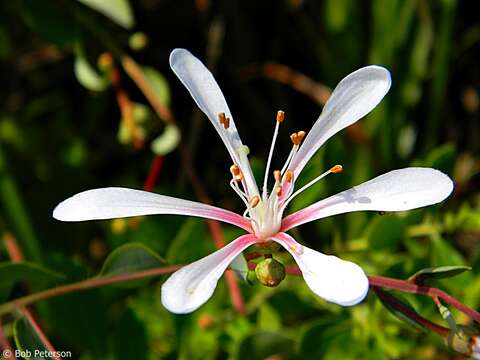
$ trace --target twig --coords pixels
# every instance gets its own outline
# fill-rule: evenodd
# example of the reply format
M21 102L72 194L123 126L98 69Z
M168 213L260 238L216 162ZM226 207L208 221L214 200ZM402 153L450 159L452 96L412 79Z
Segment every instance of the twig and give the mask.
M120 61L125 71L131 78L136 84L145 96L152 106L157 113L159 117L163 120L168 124L173 124L176 122L174 117L172 113L168 107L164 105L160 99L156 94L152 86L145 77L143 72L140 67L132 58L127 55L122 53L120 56Z
M144 144L134 117L133 108L133 104L125 90L123 89L119 70L112 60L111 63L111 68L108 72L111 81L115 89L115 93L116 97L122 116L125 125L130 133L133 145L138 150L143 148ZM102 56L110 56L110 54L105 54Z
M143 187L145 191L153 191L162 167L164 158L161 156L157 155L156 154L152 160L148 174Z
M24 261L24 257L14 237L10 232L6 231L4 234L3 239L7 252L11 260L11 261L16 263Z
M13 354L14 352L13 348L7 338L3 330L3 325L1 321L0 322L0 349L3 355L11 353L11 356L6 357L6 359L14 358Z
M38 336L40 340L45 346L46 350L48 350L52 355L53 353L53 359L58 360L62 359L61 358L61 357L55 355L58 354L58 353L44 333L43 331L36 321L34 317L28 309L24 307L18 307L21 312L29 322L32 327Z
M22 306L18 306L18 309L22 314L30 323L35 332L47 350L54 354L53 358L56 360L60 360L61 358L55 355L56 351L52 344L47 337L41 328L37 323L33 315L26 307ZM24 259L22 251L18 245L14 236L8 232L6 232L4 238L5 245L10 258L14 263L21 263Z
M391 306L415 322L430 330L443 336L447 336L450 332L449 329L436 324L424 318L417 313L413 310L406 306L396 298L385 292L381 289L377 287L372 287L372 289L379 298L386 302Z
M69 284L42 291L16 299L0 305L0 315L2 315L14 311L17 307L24 306L43 300L55 297L72 292L81 291L98 287L126 281L135 280L171 273L182 267L184 265L173 265L171 266L151 269L125 274L115 275L102 277L98 277L81 281L76 283Z
M409 293L414 293L428 296L433 299L436 297L453 306L477 322L480 322L480 313L474 310L469 307L440 289L426 286L413 284L407 281L377 276L369 276L369 280L370 286L387 288Z

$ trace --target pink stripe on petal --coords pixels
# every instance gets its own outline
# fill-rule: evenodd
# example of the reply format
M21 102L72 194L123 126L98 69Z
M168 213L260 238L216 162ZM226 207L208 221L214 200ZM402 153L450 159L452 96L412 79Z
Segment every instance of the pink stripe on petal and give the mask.
M326 255L304 246L295 241L292 237L285 233L279 233L272 239L281 245L290 253L297 263L302 273L302 275L308 287L317 295L328 301L344 306L349 306L357 304L364 299L368 292L369 287L368 278L360 267L352 262L346 261L331 255Z
M448 176L437 170L429 168L411 167L391 171L359 185L311 205L284 218L282 222L281 231L286 231L301 224L334 215L356 211L404 211L434 204L442 201L452 193L453 183Z
M161 294L161 299L162 303L170 312L180 314L188 313L192 312L205 303L212 295L217 285L218 281L228 266L243 250L257 241L257 238L253 235L249 234L241 236L221 249L205 257L182 268L170 276L168 280L162 285Z
M145 191L125 188L110 187L85 191L77 194L61 202L53 211L53 217L62 221L80 221L100 219L107 219L158 214L165 214L195 216L205 218L217 220L235 225L249 232L252 232L250 222L243 217L233 212L224 209L201 203L157 194Z

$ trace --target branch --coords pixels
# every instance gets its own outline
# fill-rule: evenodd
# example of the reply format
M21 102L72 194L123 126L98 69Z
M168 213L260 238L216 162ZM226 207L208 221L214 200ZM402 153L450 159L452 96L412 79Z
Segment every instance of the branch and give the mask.
M39 301L44 300L72 292L81 291L111 284L151 277L174 272L184 265L173 265L167 267L157 268L124 274L93 278L74 283L61 286L39 292L16 299L0 305L0 315L2 315L13 311L18 307L25 306Z
M372 289L375 293L382 301L386 302L395 309L414 321L414 322L419 324L426 328L443 336L448 336L450 332L449 329L436 324L424 318L417 313L413 310L406 306L396 298L385 292L381 289L377 287L372 287Z
M453 306L480 324L480 313L474 310L440 289L427 286L413 284L407 281L377 276L369 276L369 282L371 287L382 287L397 290L403 292L419 294L431 297L433 300L437 297L441 299L445 302Z

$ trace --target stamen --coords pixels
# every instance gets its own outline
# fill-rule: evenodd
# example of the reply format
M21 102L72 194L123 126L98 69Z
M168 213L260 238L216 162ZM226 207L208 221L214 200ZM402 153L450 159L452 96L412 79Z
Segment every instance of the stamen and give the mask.
M229 183L231 187L243 201L246 207L246 211L250 210L248 201L247 201L245 193L242 192L239 188L237 183L233 178Z
M279 170L275 170L273 173L274 178L277 183L279 183L281 179L281 172Z
M276 194L279 198L282 194L282 187L280 184L276 189Z
M286 207L292 199L311 186L326 176L331 173L338 173L342 171L343 167L340 165L335 165L327 171L320 175L315 178L299 189L295 192L287 199L283 205L283 208L287 208Z
M296 154L298 147L297 145L294 145L288 156L286 161L283 167L282 168L281 173L284 174L290 164L291 161L294 155Z
M306 133L305 131L299 131L299 132L291 134L290 138L294 145L299 145L303 139L305 137Z
M224 112L218 114L219 122L223 125L225 129L228 129L230 124L230 119L227 117L226 116Z
M240 169L237 165L233 164L230 168L230 172L231 172L233 177L235 181L240 181L243 179L243 175Z
M343 167L340 165L337 165L333 166L330 170L331 173L339 173L343 171Z
M278 134L279 127L280 123L284 120L284 112L282 111L278 111L277 114L276 119L276 123L272 141L265 171L263 186L262 193L262 197L265 198L267 197L267 189L268 175L270 167L273 154L273 152Z
M286 175L285 173L285 178L286 182L291 183L293 180L294 174L292 170L287 170Z
M276 121L280 123L284 121L285 117L285 115L284 111L280 110L278 110L277 113L276 117Z
M255 208L259 203L260 201L260 197L257 195L256 195L250 200L249 204L251 208Z

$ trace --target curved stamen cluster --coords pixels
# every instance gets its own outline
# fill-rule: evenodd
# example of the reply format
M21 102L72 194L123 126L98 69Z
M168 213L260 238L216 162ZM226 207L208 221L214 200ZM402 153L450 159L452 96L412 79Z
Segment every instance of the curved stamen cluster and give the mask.
M233 164L230 168L232 178L230 185L243 201L246 207L243 216L252 223L252 227L257 237L261 240L267 240L278 232L280 228L283 212L292 199L305 190L330 173L338 173L342 171L342 165L336 165L330 169L309 182L294 193L294 172L289 169L292 160L298 151L301 143L306 134L303 130L290 135L293 146L282 169L273 171L274 184L270 193L268 191L268 178L274 150L279 131L279 125L285 120L285 113L279 109L276 116L276 122L272 141L266 166L261 196L255 192L256 188L250 190L242 173L242 164ZM227 130L229 122L224 113L220 113L218 116L220 122Z
M172 214L194 216L222 221L236 226L248 232L217 251L182 268L170 276L162 286L161 296L163 305L170 311L176 313L186 313L194 311L211 297L220 278L228 266L248 247L255 244L265 245L271 241L287 250L298 264L307 285L315 294L328 301L345 306L350 306L359 303L367 294L369 285L368 278L359 266L331 255L326 255L298 243L285 232L301 224L338 214L362 210L371 211L404 211L437 203L445 199L453 191L453 183L448 176L434 169L414 167L395 170L319 201L282 219L282 213L292 199L328 174L342 172L342 167L338 164L294 192L294 182L308 161L329 138L369 113L381 100L390 88L391 80L387 69L373 65L362 68L345 77L334 90L308 135L301 131L290 135L293 147L283 167L273 172L274 184L269 194L267 190L271 162L280 124L286 116L283 111L277 112L275 129L268 159L261 194L258 188L248 160L249 149L242 142L224 97L213 76L200 61L185 49L175 49L170 56L170 66L186 87L201 110L206 114L219 134L233 160L231 186L247 207L244 216L214 206L133 189L110 187L90 190L77 194L59 204L52 213L55 218L66 221L77 221L158 214Z

